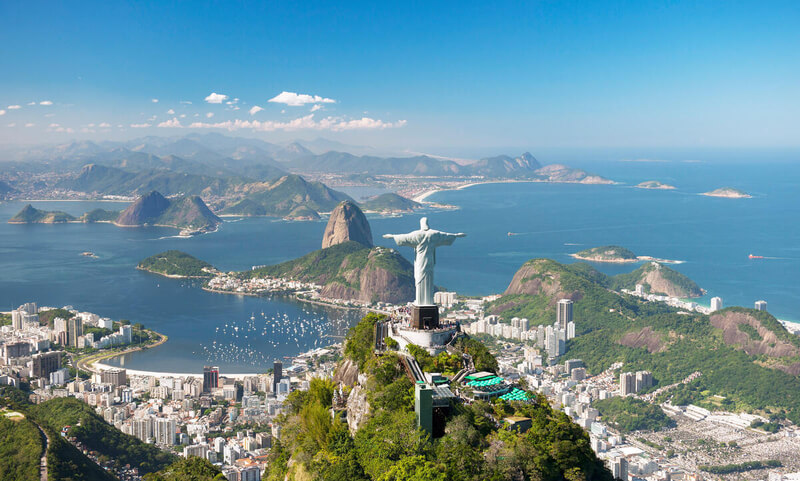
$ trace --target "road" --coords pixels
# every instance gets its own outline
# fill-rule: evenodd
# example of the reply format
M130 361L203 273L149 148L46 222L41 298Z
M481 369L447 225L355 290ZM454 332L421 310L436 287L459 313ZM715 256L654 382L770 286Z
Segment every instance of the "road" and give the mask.
M44 447L42 455L40 459L40 477L41 481L47 481L48 479L47 454L50 442L49 436L37 423L36 425L44 442Z

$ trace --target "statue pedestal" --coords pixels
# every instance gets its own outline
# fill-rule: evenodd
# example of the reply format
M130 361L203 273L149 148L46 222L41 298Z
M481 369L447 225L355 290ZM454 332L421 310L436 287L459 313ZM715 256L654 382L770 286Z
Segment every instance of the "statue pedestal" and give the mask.
M411 315L412 313L411 327L418 329L434 329L439 327L439 311L438 306L434 305L426 306L419 306L413 305Z

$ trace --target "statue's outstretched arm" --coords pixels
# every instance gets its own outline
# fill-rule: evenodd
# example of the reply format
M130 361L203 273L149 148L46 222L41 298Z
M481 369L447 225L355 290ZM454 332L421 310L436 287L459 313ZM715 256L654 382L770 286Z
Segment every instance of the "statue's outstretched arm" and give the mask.
M381 237L388 239L394 239L395 235L391 234L385 234Z

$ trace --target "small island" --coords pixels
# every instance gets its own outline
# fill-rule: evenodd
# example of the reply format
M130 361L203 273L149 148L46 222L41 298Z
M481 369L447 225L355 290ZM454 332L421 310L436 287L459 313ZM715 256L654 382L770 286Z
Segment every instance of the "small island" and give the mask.
M214 277L219 272L210 264L194 257L184 252L176 250L170 250L149 257L143 260L137 265L137 269L149 272L171 278L200 278L205 279Z
M570 255L577 259L593 262L622 263L633 263L641 260L631 251L623 247L610 245L612 246L605 246L588 249Z
M25 224L40 223L45 224L68 223L110 223L114 221L120 213L119 211L108 211L101 209L95 209L80 216L76 217L65 212L59 211L47 211L34 208L31 204L27 204L24 208L7 222L11 224Z
M7 222L11 224L26 224L41 223L45 224L70 223L111 223L120 227L160 226L180 229L180 236L188 236L215 231L222 220L213 213L199 196L179 196L168 199L155 190L141 196L122 212L99 209L94 209L77 217L61 211L47 211L36 209L29 203Z
M751 195L741 190L730 187L721 187L723 188L716 189L712 191L701 194L705 196L736 199L745 198L752 198Z
M652 181L647 181L639 183L634 187L642 189L661 190L672 190L676 188L675 186L663 183L655 180L650 180Z
M388 214L395 213L409 213L424 206L420 203L401 196L395 193L386 193L381 195L368 199L360 203L360 207L364 212Z

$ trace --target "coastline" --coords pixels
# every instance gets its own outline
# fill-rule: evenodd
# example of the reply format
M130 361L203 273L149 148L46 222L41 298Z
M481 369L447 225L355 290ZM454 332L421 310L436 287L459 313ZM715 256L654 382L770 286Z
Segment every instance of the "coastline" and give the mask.
M207 279L212 276L195 276L173 275L165 274L160 272L141 267L137 265L135 269L157 275L167 278L176 279Z
M413 201L423 203L431 203L425 200L432 195L444 191L462 190L474 186L489 184L504 184L527 183L569 184L598 185L614 185L618 183L613 181L605 182L558 181L553 181L541 179L531 179L521 180L507 179L505 180L491 180L474 182L470 182L450 187L439 187L428 190L412 198Z

